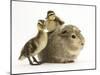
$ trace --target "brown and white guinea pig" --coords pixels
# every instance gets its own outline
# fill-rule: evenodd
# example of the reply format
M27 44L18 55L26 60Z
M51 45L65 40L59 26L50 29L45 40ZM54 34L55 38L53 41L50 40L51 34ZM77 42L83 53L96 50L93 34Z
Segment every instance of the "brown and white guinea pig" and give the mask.
M39 54L39 58L42 62L55 63L69 63L74 62L75 58L76 59L84 45L85 41L85 40L79 29L80 28L75 27L77 26L70 25L66 25L66 26L63 27L63 26L59 28L54 32L53 31L52 35L49 35L50 39L49 38L48 43L45 49Z

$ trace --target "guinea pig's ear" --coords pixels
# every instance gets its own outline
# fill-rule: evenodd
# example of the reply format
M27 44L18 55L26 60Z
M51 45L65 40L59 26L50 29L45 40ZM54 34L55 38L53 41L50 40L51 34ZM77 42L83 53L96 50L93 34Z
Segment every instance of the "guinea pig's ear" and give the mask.
M64 36L69 32L66 30L64 30L60 32L60 36Z
M67 33L67 30L64 30L60 33L63 34Z

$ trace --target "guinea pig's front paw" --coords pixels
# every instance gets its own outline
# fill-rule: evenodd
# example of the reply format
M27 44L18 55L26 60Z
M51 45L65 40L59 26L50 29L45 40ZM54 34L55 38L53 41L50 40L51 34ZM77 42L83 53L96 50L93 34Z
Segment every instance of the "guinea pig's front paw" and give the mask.
M51 61L51 63L61 63L63 61L59 59L54 59L54 57Z
M52 63L74 63L74 60L66 60L62 58L63 59L56 59L58 58L54 59L53 58Z
M68 60L66 61L62 62L64 63L74 63L76 61L72 60Z
M64 63L65 60L61 57L55 57L53 58L52 58L51 62L54 63Z

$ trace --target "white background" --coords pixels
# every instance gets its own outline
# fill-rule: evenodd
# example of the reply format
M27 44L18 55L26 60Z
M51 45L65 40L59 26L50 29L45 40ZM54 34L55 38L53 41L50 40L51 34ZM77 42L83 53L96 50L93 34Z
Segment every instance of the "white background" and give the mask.
M12 67L12 72L15 73L21 73L38 72L55 71L65 70L69 70L86 69L91 69L95 68L95 7L85 6L68 5L54 4L35 3L29 2L14 2L16 1L12 2ZM18 58L20 54L21 50L24 45L28 40L36 35L37 31L37 27L36 29L38 19L45 19L46 15L48 10L52 10L55 11L56 15L60 17L61 19L65 21L65 25L70 24L72 24L80 28L80 29L86 40L84 48L81 52L81 53L78 58L74 64L45 64L38 66L32 66L28 65L28 63L27 59L24 61L19 61ZM54 67L56 68L51 68Z
M2 56L0 57L1 59L2 60L0 65L1 71L5 71L3 72L0 73L4 74L4 72L6 72L6 75L9 70L9 38L10 40L9 35L9 27L10 29L9 24L9 16L10 18L9 13L9 7L5 10L5 9L5 5L1 6L1 7L0 6L0 10L1 8L2 7L4 8L4 9L2 9L0 17L1 21L0 24L1 22L1 27L0 27L2 31L0 31L0 35L1 34L3 34L1 37L0 42L1 40L0 46L1 44L1 49L2 51L0 55ZM88 71L74 72L61 73L57 73L58 74L56 75L60 74L58 75L65 74L79 74L77 73L81 74L84 73L88 74L86 73L92 74L96 74L100 71L99 68L99 66L97 70L98 71L90 71L92 72ZM78 1L69 0L71 1L66 2L69 3L74 3L89 4L97 4L98 6L99 2L97 1L98 2L94 1L88 1L90 0L84 1L86 0L83 1L81 0L77 2ZM55 73L50 73L53 75L57 74ZM99 50L98 52L98 58L99 56ZM8 5L9 6L9 4L5 4ZM5 0L4 2L6 3ZM5 15L2 15L3 14ZM7 60L4 60L5 59ZM98 62L99 64L99 61Z

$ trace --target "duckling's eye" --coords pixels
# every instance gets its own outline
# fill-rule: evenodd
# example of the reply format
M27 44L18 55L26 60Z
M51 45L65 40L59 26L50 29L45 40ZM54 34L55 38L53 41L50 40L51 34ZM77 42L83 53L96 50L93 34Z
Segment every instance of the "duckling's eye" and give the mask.
M77 37L74 35L72 35L72 38L75 39Z

